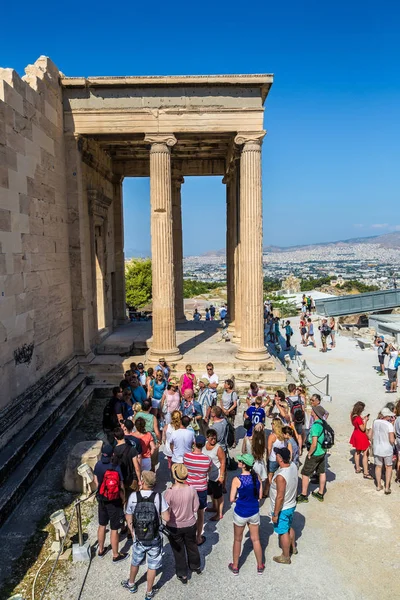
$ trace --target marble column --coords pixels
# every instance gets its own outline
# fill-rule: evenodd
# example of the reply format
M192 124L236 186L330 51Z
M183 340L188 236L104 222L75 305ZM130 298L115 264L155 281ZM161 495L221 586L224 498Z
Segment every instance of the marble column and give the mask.
M186 321L184 310L183 287L183 245L182 222L181 199L181 186L184 182L184 177L175 174L172 178L172 207L173 229L173 246L175 285L175 317L177 322L181 323Z
M233 335L233 339L236 343L240 343L241 335L241 302L240 257L240 161L238 158L235 162L235 174L234 197L234 215L233 219L234 233L234 295L235 302L234 321L232 324Z
M238 134L235 139L235 143L242 147L240 159L240 257L241 319L241 338L237 358L246 361L261 361L268 357L264 342L263 299L262 240L262 197L261 174L261 145L265 132L250 134Z
M152 280L152 317L153 337L148 357L150 361L157 362L160 357L165 357L168 363L182 359L176 344L175 313L175 295L173 249L171 171L171 148L177 141L173 134L152 134L145 137L145 142L150 143L150 185L151 219Z
M115 272L112 282L113 288L112 292L113 302L113 325L119 325L128 321L126 310L125 275L124 238L123 211L122 182L122 177L118 176L114 176L113 183L113 206L114 228L114 250Z
M236 178L234 170L232 168L223 180L226 185L226 267L227 293L227 298L229 322L229 331L233 333L234 329L235 311L235 281L234 254L236 243L236 217L235 213L236 203Z

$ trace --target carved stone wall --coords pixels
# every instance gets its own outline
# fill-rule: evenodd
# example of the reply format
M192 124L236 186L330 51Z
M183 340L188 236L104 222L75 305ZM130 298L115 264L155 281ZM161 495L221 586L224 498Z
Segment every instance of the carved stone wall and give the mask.
M68 222L65 178L62 99L58 70L48 58L42 57L26 68L26 74L22 79L13 69L0 69L0 366L1 378L0 409L10 401L23 393L73 354L72 335L71 292L68 238Z

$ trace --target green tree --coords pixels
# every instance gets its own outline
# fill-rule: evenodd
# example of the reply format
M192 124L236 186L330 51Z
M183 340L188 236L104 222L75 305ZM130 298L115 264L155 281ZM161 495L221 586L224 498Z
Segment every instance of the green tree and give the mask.
M212 290L219 288L225 285L225 282L207 282L188 279L184 279L183 284L183 298L192 298L196 296L208 293Z
M360 293L365 293L369 292L378 291L379 287L374 285L370 285L366 284L361 281L357 280L347 280L343 285L339 286L338 285L339 289L349 291L356 290Z
M152 298L152 264L150 259L133 259L126 263L125 270L126 298L127 305L132 307L141 308L150 302Z
M332 278L328 277L323 277L319 278L301 279L301 290L302 292L311 291L320 287L324 285L329 285Z
M281 280L268 277L264 277L263 282L263 288L264 292L280 291L278 290L280 290L282 286L282 282Z

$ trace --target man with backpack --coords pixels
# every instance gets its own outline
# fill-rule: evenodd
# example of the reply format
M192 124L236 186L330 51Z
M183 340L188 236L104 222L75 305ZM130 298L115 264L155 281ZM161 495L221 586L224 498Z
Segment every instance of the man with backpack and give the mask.
M113 432L115 428L120 426L121 422L124 420L123 413L123 392L120 386L115 386L112 391L112 398L107 403L104 408L102 426L108 442L111 446L114 444L114 437Z
M154 586L156 572L162 565L162 553L163 543L160 527L162 520L168 521L170 517L167 503L161 494L154 492L156 481L156 473L149 471L143 471L139 485L140 491L132 493L127 504L125 517L134 539L132 547L132 559L129 579L120 582L122 586L134 594L138 588L136 581L140 564L147 559L147 588L145 600L152 600L157 590Z
M133 491L137 491L140 478L140 467L138 459L138 453L135 446L125 440L125 436L123 428L119 427L114 430L114 436L116 443L113 454L115 458L114 463L118 465L121 469L124 484L125 498L128 499L130 494Z
M375 338L375 345L377 346L378 358L379 366L377 371L380 376L386 375L385 374L385 357L387 353L388 345L384 340L384 336L379 336Z
M312 408L313 423L310 429L307 446L308 450L305 462L301 471L302 479L302 488L301 493L297 498L297 503L304 503L309 501L308 496L308 490L310 478L315 472L319 478L319 487L318 491L313 491L311 495L322 503L324 500L324 496L326 480L326 462L325 460L326 452L334 443L334 433L331 427L323 420L326 412L322 405L317 405Z
M96 464L94 470L94 480L97 487L98 511L98 557L102 558L106 555L110 548L105 546L106 527L109 523L110 529L110 538L113 557L113 563L120 562L128 558L128 553L119 553L119 534L118 530L123 527L124 519L123 503L125 498L124 494L123 479L122 471L119 466L113 465L111 459L113 452L112 446L107 444L103 448L101 458Z
M299 453L302 454L303 436L303 429L305 421L305 411L304 402L300 395L296 394L297 386L292 383L288 385L288 392L290 394L286 397L295 429L298 435L299 449Z

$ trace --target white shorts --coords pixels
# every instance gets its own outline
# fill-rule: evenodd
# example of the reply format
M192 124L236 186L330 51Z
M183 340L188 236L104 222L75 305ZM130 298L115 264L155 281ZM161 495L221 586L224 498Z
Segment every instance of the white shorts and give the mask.
M246 524L251 525L259 525L260 523L260 516L259 512L249 517L246 518L240 517L234 510L233 515L233 522L235 525L244 527Z
M386 466L392 466L393 459L393 455L389 456L382 457L374 455L374 464L377 466L382 466L383 464Z
M161 405L161 399L152 399L152 408L159 409Z

